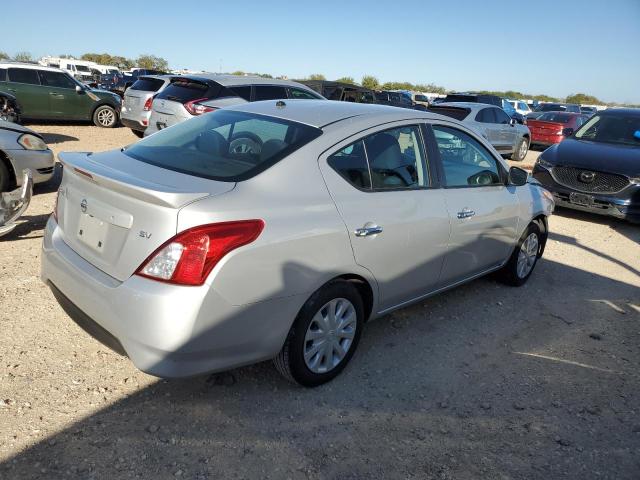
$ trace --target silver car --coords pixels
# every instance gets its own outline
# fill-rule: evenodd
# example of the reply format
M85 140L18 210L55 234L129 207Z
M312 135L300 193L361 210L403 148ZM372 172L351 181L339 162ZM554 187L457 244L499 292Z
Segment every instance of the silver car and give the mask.
M24 176L22 172L26 169L32 170L33 183L41 183L47 181L53 176L55 161L53 154L39 134L28 128L11 122L0 120L0 192L5 192L22 185Z
M48 221L43 243L42 277L69 315L92 335L126 356L141 370L160 377L180 377L227 369L270 359L286 377L306 386L315 386L334 378L354 355L365 322L495 270L511 286L526 283L543 251L547 235L547 219L554 206L551 195L519 168L509 167L480 134L448 117L394 107L313 100L280 100L250 103L216 111L166 129L122 150L95 154L67 153L59 155L65 167L54 214ZM259 145L251 149L231 149L233 138Z
M122 124L126 127L130 128L135 135L141 138L149 123L149 119L151 114L153 97L170 83L172 76L168 75L149 75L140 77L125 91L122 104L120 118Z
M490 142L499 154L517 161L524 160L529 148L531 136L528 126L519 124L500 108L494 105L469 102L444 102L430 107L429 111L435 113L449 116L463 122Z
M293 81L263 78L258 76L244 76L213 74L204 73L196 75L185 75L172 78L170 85L157 95L153 101L149 125L145 132L145 136L198 115L222 108L254 101L258 101L282 99L325 99L321 95L304 85Z

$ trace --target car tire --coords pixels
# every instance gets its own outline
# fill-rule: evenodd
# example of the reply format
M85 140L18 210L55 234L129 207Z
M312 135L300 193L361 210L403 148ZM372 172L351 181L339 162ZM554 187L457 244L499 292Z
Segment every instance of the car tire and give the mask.
M2 159L1 157L0 160L0 192L8 192L11 185L13 183L11 177L9 170ZM0 156L2 156L0 152Z
M541 255L542 249L545 242L538 224L531 222L519 240L517 245L507 263L498 273L498 278L504 283L513 286L520 286L524 285L531 275Z
M135 136L139 138L143 138L144 137L144 133L143 131L139 131L137 130L131 129L132 132Z
M357 348L364 322L364 308L362 299L356 287L346 281L335 281L327 284L310 297L300 311L279 354L274 358L274 363L279 372L287 379L306 387L315 387L332 380L345 368ZM323 346L330 342L330 352ZM339 319L334 317L339 312Z
M93 114L93 123L97 126L103 128L112 128L116 126L118 121L118 116L116 110L112 107L108 105L102 105L97 107Z
M519 162L525 159L529 149L529 143L527 139L523 137L516 145L516 147L512 155L511 154L511 159Z

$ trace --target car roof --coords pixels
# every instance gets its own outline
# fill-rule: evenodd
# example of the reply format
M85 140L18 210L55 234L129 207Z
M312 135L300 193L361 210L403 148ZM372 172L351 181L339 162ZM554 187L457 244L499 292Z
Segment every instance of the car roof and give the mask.
M19 62L3 61L5 62L0 62L0 68L16 68L14 67L29 69L35 69L40 70L60 72L65 72L59 68L44 66L39 64Z
M176 75L172 76L175 78L185 78L195 80L212 80L224 86L245 85L251 85L256 84L268 85L301 86L298 82L287 80L268 78L257 76L231 75L227 74L205 73L200 73L198 74Z
M454 107L465 108L473 110L478 110L489 107L500 108L496 105L492 104L481 103L475 102L441 102L434 105L434 107L439 107L443 106L448 107Z
M598 115L614 115L621 116L636 117L640 117L640 109L636 108L607 108L606 110L602 110L597 112Z
M374 117L383 118L388 121L417 118L424 119L441 119L442 116L429 113L422 111L383 105L324 100L285 99L287 100L271 100L247 103L226 108L225 109L270 116L305 124L320 128L351 118L358 117L362 119ZM283 102L285 106L279 106Z

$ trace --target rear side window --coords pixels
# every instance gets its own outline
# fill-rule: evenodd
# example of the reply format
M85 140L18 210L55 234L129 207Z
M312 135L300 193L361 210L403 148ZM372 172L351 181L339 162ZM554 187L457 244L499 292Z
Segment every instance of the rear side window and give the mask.
M11 82L22 83L27 84L40 85L37 69L8 68L8 77Z
M242 98L248 102L251 101L251 87L249 86L235 86L233 87L227 87L227 89L231 91L234 95L239 97Z
M5 68L0 68L0 81L7 81L7 69Z
M317 99L320 97L319 96L311 92L302 89L296 88L291 88L289 89L290 95L290 97L294 99Z
M188 79L179 79L172 82L158 94L156 98L179 102L183 104L190 101L207 98L216 98L221 88L218 86L210 87L209 84Z
M194 176L221 181L236 182L248 179L265 170L322 134L320 129L306 125L266 116L226 110L222 109L173 126L168 129L160 131L125 149L124 153L137 160L163 168Z
M160 79L150 78L140 78L131 85L131 90L145 91L152 92L156 92L164 85L164 81Z
M286 88L279 86L256 86L255 88L254 101L268 100L283 99L287 99Z
M475 118L476 122L487 123L497 123L497 121L495 117L494 110L493 108L486 108L479 111Z
M332 155L328 159L328 164L348 182L355 187L368 190L371 188L370 173L367 162L364 147L364 142L361 140L348 146Z
M50 71L39 71L40 80L42 84L47 86L61 88L71 89L75 89L77 84L66 74L60 72Z

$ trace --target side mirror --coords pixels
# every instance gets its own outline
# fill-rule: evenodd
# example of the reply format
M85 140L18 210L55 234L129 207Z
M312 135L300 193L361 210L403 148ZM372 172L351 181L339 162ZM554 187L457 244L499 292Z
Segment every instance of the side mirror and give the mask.
M77 85L76 84L75 90L77 94L81 94L85 93L84 89L81 86Z
M574 130L573 128L566 128L562 130L562 132L563 136L567 137L573 134Z
M528 179L529 175L527 171L518 167L510 167L508 174L508 184L515 186L522 186L526 184Z
M509 123L512 127L513 126L517 123L515 119L513 118L511 118Z

